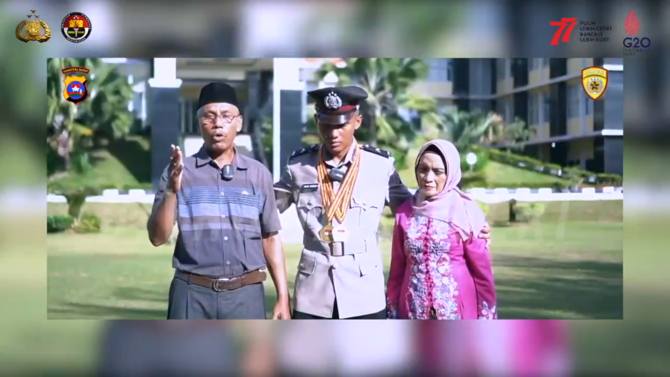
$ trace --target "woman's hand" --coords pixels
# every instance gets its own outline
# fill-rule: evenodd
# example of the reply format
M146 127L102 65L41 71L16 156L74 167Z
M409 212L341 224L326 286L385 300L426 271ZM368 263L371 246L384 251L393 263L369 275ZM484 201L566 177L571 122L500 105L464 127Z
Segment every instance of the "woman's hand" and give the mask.
M486 247L490 247L491 237L491 229L488 223L485 223L478 237L487 241L486 243Z

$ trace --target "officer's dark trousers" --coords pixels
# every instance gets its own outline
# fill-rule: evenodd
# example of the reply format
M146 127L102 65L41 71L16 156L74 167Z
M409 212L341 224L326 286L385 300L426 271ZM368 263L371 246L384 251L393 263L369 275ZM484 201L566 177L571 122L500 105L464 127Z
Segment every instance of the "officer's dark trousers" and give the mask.
M176 277L172 281L170 288L167 319L266 319L266 312L264 288L262 283L245 286L234 290L223 292L217 292L212 289L192 284Z
M340 319L339 314L338 308L337 301L335 300L332 318L326 318L313 315L296 311L293 312L292 319ZM375 313L354 317L346 318L347 320L352 319L386 319L386 310L382 310L382 311Z

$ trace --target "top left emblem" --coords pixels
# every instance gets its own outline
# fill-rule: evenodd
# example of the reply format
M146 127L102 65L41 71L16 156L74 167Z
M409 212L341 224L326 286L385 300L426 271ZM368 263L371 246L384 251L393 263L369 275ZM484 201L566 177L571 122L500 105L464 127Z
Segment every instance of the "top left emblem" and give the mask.
M48 41L51 37L51 32L49 27L46 22L40 19L38 14L36 14L36 10L31 10L31 14L28 15L28 19L21 22L16 29L16 36L18 40L26 43L29 41L36 41L42 43ZM34 16L35 19L30 19Z

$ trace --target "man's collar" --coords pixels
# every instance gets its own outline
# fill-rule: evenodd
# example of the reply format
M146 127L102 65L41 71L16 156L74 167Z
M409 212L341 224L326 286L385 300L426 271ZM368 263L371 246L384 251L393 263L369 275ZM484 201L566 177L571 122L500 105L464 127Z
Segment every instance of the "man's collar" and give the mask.
M196 168L199 168L203 166L210 165L214 166L218 168L216 164L208 154L206 150L204 144L200 149L195 155L196 163ZM245 170L248 168L247 163L244 156L241 156L238 150L234 146L233 148L235 153L232 161L231 165L237 169L241 170Z

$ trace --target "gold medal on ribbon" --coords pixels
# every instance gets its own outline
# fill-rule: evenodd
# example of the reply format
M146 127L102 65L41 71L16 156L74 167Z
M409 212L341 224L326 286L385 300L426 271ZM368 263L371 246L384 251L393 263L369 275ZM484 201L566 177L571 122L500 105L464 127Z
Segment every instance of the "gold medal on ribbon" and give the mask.
M321 240L328 242L334 242L333 236L333 232L334 228L331 222L330 224L330 221L327 225L322 228L320 232L320 236Z
M328 175L324 157L325 149L322 144L319 151L317 166L317 176L320 189L322 202L326 211L327 225L323 227L320 233L321 240L328 242L341 242L334 239L333 234L336 229L333 225L333 219L336 219L341 225L343 223L350 204L353 191L360 166L360 151L356 148L351 168L348 170L340 187L336 194L334 194L333 182Z

